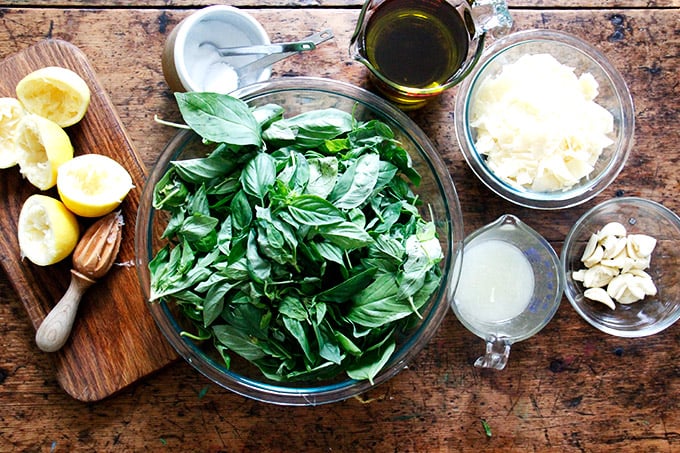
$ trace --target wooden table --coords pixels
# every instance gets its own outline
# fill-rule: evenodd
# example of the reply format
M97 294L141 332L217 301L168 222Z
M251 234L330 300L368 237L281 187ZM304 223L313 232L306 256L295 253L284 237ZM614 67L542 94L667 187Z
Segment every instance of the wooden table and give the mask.
M471 365L484 346L450 314L424 351L398 376L359 398L324 406L304 408L277 407L249 400L214 385L180 360L98 402L84 403L70 397L58 386L50 356L39 351L33 342L34 330L6 274L0 270L0 451L362 451L660 451L680 451L680 324L649 338L625 339L605 335L586 324L564 299L553 321L535 337L514 346L508 367L502 372L483 371ZM625 169L607 190L590 202L568 210L545 212L520 208L495 196L474 177L458 150L452 119L455 88L411 117L427 132L447 163L458 190L467 234L505 213L515 214L547 238L558 251L572 223L592 205L620 195L644 196L680 213L679 159L680 59L680 2L676 0L537 0L510 1L516 30L536 27L568 31L590 42L607 55L629 84L636 106L636 142ZM84 52L98 74L143 162L150 167L173 132L153 122L154 113L171 120L180 117L162 74L160 56L166 37L182 18L210 2L199 0L102 1L74 0L14 0L0 5L0 58L4 58L50 36L70 41ZM360 0L289 1L285 0L238 0L231 4L246 9L262 23L273 41L291 40L330 26L337 37L317 49L281 62L274 67L274 77L302 75L324 76L367 87L367 71L348 57L347 47L360 7Z

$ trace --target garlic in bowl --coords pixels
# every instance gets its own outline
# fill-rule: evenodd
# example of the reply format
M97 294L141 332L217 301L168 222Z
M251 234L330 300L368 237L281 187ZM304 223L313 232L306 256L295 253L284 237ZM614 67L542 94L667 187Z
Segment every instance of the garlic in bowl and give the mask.
M565 295L578 314L591 325L608 334L624 337L639 337L655 334L667 328L680 319L680 249L677 245L680 240L680 217L659 203L637 197L624 197L611 199L593 207L576 222L566 237L560 254L565 281Z
M623 78L599 51L577 38L560 32L545 30L530 30L513 34L491 45L473 72L464 82L456 102L456 131L461 150L470 167L483 183L500 196L519 205L540 209L556 209L570 207L584 202L598 194L614 180L624 165L633 142L634 118L633 103Z

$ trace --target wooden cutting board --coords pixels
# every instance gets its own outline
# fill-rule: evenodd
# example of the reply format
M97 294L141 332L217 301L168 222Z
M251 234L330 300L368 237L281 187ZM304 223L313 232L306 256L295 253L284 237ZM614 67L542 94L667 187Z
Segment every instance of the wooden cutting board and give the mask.
M75 154L98 153L112 157L124 166L132 176L135 187L121 205L125 222L121 247L117 261L110 273L89 289L82 300L70 339L59 352L50 354L37 350L36 360L54 359L57 380L65 391L80 401L97 401L110 395L176 359L176 354L163 338L149 312L134 267L134 233L137 208L145 180L146 172L122 126L112 104L83 53L71 43L58 40L45 40L0 62L0 97L15 97L15 85L31 71L47 66L60 66L76 71L88 84L92 94L89 109L81 122L66 129L75 149ZM56 265L41 267L21 259L17 236L17 223L22 204L30 194L41 192L20 176L18 167L0 170L0 260L36 330L49 311L65 292L70 280L71 259L67 259ZM93 220L80 219L83 231ZM56 188L43 193L58 198Z

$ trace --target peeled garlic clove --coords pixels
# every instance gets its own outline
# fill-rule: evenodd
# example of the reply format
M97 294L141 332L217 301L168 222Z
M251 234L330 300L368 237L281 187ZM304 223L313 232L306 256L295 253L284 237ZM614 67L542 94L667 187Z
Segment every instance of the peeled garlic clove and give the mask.
M602 260L604 253L604 247L597 245L592 254L583 261L584 265L589 268L597 264Z
M572 272L572 276L573 280L583 282L586 271L586 269L582 269L577 271Z
M636 276L632 276L628 283L627 290L637 299L635 300L640 300L644 299L645 295L645 291L643 285L642 279Z
M645 258L639 258L633 259L631 270L635 269L642 270L647 269L649 266L651 261L649 256Z
M652 277L648 273L643 270L639 269L631 269L628 273L632 274L632 275L646 279L652 280Z
M617 298L615 300L621 304L628 305L639 301L644 297L639 297L639 295L635 294L630 288L626 287L622 294Z
M598 242L599 238L596 234L592 234L587 243L581 258L582 263L583 262L593 255L597 246L598 246Z
M601 261L600 264L607 266L616 268L620 270L624 267L626 263L629 258L626 251L625 246L617 255ZM623 238L624 243L627 242Z
M635 277L635 283L640 289L643 294L652 296L657 294L657 289L655 285L651 276L647 273L641 270L635 269L629 273Z
M615 257L621 254L621 252L625 250L628 242L626 238L613 236L607 236L602 243L604 250L603 258L606 259Z
M597 264L585 271L583 280L584 286L589 288L598 287L604 287L619 273L618 269L602 265L603 264Z
M607 286L607 292L610 297L618 301L622 298L624 293L627 289L629 283L629 279L633 277L632 275L628 274L620 274L612 279Z
M655 296L657 293L657 288L651 278L647 279L643 279L641 283L643 289L646 296Z
M636 263L636 259L626 256L622 261L620 266L621 272L622 274L631 272L635 267Z
M625 237L627 233L625 226L618 222L610 222L603 227L599 232L598 235L600 238L604 238L610 236Z
M629 256L636 258L645 258L651 256L652 253L656 245L656 239L650 236L642 234L632 234L628 236L626 245Z
M584 297L594 301L600 302L606 305L613 310L616 308L614 302L608 294L603 288L590 288L584 291Z

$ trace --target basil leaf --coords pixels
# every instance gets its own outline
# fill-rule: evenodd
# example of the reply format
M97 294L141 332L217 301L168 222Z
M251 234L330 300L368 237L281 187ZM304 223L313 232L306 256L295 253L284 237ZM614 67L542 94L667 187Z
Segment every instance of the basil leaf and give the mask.
M334 202L335 206L342 209L351 209L359 206L366 201L371 194L378 180L380 167L379 162L379 156L376 154L365 154L360 157L340 178L336 186L329 196L329 200Z
M229 349L247 360L256 361L265 357L265 353L257 344L253 342L248 334L227 324L221 324L213 327L212 330L217 341L218 341Z
M259 106L252 110L253 116L263 130L267 128L274 121L283 118L284 108L278 105L274 104L265 104L267 105Z
M304 148L314 148L319 146L329 139L335 138L352 130L353 121L349 113L333 108L304 112L292 118L276 121L263 131L262 136L266 141L283 142L289 142L294 141L296 146Z
M347 375L353 379L362 380L368 380L372 384L375 377L389 360L396 348L396 343L392 341L382 347L382 348L374 350L362 357L362 360L347 369Z
M204 303L203 318L203 325L206 327L210 326L217 318L221 314L224 307L224 296L233 288L233 284L226 282L225 282L211 286L207 293Z
M170 163L180 177L185 181L199 184L222 176L228 173L232 166L225 160L217 158L196 158L176 161Z
M323 358L331 362L340 365L343 359L343 355L339 346L336 341L336 337L333 333L333 329L330 328L327 323L321 323L318 328L314 329L319 347L319 355Z
M304 321L308 319L308 314L302 302L297 298L290 296L284 298L279 306L279 312L283 315L289 318L295 319L299 321Z
M377 271L377 268L369 268L326 290L317 295L317 299L321 301L340 303L350 300L354 295L358 294L366 288L373 279Z
M283 318L283 323L288 332L290 332L300 346L308 362L313 363L316 361L307 333L304 326L299 320L285 316Z
M153 195L153 207L158 210L167 209L182 206L185 202L189 194L187 187L175 177L176 173L173 169L170 169L159 181L154 188Z
M236 233L247 229L251 224L253 216L250 203L244 191L239 191L233 198L230 207L231 214L232 212L231 220L232 226Z
M276 171L274 159L269 154L263 153L258 153L254 158L247 163L241 176L241 183L244 191L249 195L256 197L262 201L276 180Z
M190 242L195 242L199 241L214 231L215 228L218 223L218 219L207 215L197 213L185 218L178 232L178 236L186 238Z
M373 242L372 238L365 230L350 222L344 221L338 224L325 225L319 226L319 234L334 244L345 250L351 250L367 246Z
M302 224L315 226L322 225L326 225L338 223L344 221L344 217L339 209L329 202L322 198L314 195L301 195L290 200L288 204L288 211L294 220Z
M252 229L248 236L248 242L246 254L249 274L254 281L259 283L263 282L269 278L271 271L271 264L260 256L256 243L256 232Z
M306 193L318 196L325 199L332 191L336 183L338 175L338 159L334 157L324 157L322 158L308 159L309 169L309 179L306 188Z
M188 92L186 93L175 93L178 106L185 122L197 133L206 140L217 143L227 143L237 145L254 145L260 148L263 144L259 124L245 102L227 95L215 93L202 93Z
M393 274L380 274L372 284L355 296L353 303L347 317L351 321L366 327L376 328L403 318L413 313L413 309L408 302L399 297L399 287Z

